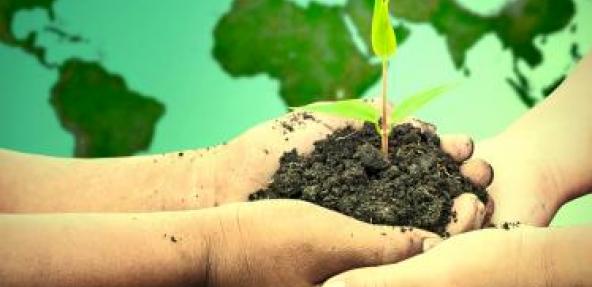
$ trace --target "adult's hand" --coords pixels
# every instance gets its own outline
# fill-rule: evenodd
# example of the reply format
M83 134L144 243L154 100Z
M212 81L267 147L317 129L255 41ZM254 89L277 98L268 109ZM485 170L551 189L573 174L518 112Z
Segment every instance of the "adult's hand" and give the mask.
M276 120L264 123L248 131L227 145L223 153L223 159L217 162L220 172L214 200L216 205L225 203L246 201L249 195L255 191L266 186L279 166L279 159L284 152L295 149L300 153L307 153L312 151L314 142L323 138L332 132L347 125L360 126L360 123L348 121L343 119L316 114L290 113ZM441 148L458 162L462 163L461 172L476 184L485 187L489 185L493 176L491 168L488 163L479 159L471 158L473 151L473 144L470 137L463 135L443 135L441 139ZM457 219L449 224L447 231L452 235L482 227L483 220L489 210L491 213L491 207L487 207L473 194L465 193L455 199L453 209L457 215ZM407 121L426 132L435 133L435 127L417 120L412 119Z
M559 208L568 201L592 192L592 115L589 108L592 104L590 89L592 81L592 53L589 53L551 95L517 120L502 133L477 145L476 156L486 159L494 166L495 178L489 190L495 206L492 222L497 225L517 221L538 226L547 226Z
M488 229L470 232L448 239L427 252L400 263L376 267L363 268L346 272L336 276L326 282L322 287L365 287L369 286L400 287L503 287L518 286L525 287L548 286L590 286L592 280L590 276L592 259L592 249L587 242L592 232L591 227L549 228L520 227L512 230Z
M194 150L157 155L101 159L66 159L18 153L0 150L0 212L16 213L87 212L118 212L192 210L235 202L246 201L250 194L266 186L279 165L279 159L284 152L296 149L301 153L311 152L314 141L322 139L328 134L349 124L360 127L360 123L350 122L343 119L318 115L311 116L300 113L290 113L280 118L266 122L249 130L228 144L208 149ZM459 162L464 162L462 172L479 185L487 186L491 179L491 170L483 160L470 159L473 144L467 136L442 136L442 149ZM474 196L466 194L455 200L454 208L458 218L447 230L452 234L480 227L485 208ZM434 132L434 127L417 121L411 122L428 132Z
M424 240L430 238L427 242L437 240L437 235L417 229L403 232L400 228L366 224L343 215L312 204L294 200L268 200L260 202L231 204L212 209L213 213L217 214L217 222L208 237L209 247L208 266L206 274L206 286L222 287L231 286L314 286L323 282L333 275L355 268L385 264L397 262L421 252Z
M436 235L416 229L402 232L400 228L370 225L340 214L302 201L286 200L271 200L252 203L239 203L194 211L134 213L84 213L0 215L0 259L0 287L31 286L102 286L153 287L160 286L207 286L211 287L258 286L313 286L340 272L355 268L396 262L421 252L425 238L437 238Z
M499 226L509 223L519 222L535 226L548 226L554 215L566 200L563 190L565 179L564 174L549 157L541 156L539 152L532 148L533 143L514 141L503 136L499 136L477 144L475 155L484 158L494 167L495 177L488 190L494 206L494 210L489 223Z

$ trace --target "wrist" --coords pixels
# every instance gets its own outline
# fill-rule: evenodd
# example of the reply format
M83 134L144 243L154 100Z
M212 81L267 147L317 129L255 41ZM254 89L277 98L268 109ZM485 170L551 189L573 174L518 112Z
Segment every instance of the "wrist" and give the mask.
M539 183L537 190L544 199L550 210L555 211L567 202L581 195L583 193L578 186L581 185L582 177L575 177L565 170L569 170L563 166L564 158L554 151L560 147L550 146L546 144L547 141L536 136L520 136L515 132L510 130L497 136L494 141L501 147L497 153L504 153L505 163L507 167L516 166L514 173L523 173L533 180Z
M551 181L555 194L560 205L587 193L592 189L592 174L590 170L592 166L592 149L588 148L592 136L587 130L565 119L563 114L556 117L541 117L522 119L495 138L506 143L506 150L513 150L518 153L518 157L531 163L535 164L544 177Z
M175 210L193 210L217 206L218 200L218 191L220 188L219 174L222 169L224 154L222 147L209 148L196 150L189 150L151 156L145 161L154 163L149 169L148 179L146 183L152 194L149 201L156 205L152 210L170 211Z
M211 287L220 286L236 286L246 283L236 281L246 272L251 273L257 270L250 269L247 256L249 249L256 248L256 246L251 245L247 242L248 238L247 228L239 226L241 222L239 211L241 204L230 204L218 207L205 209L207 214L199 218L199 223L203 228L203 235L207 256L201 259L204 263L203 268L203 278L201 286L207 286Z
M495 137L480 142L476 145L474 157L483 159L490 163L494 172L493 181L488 190L494 201L495 208L494 215L495 223L501 224L506 221L520 221L524 223L539 226L546 226L560 207L564 204L569 196L569 189L563 176L557 168L554 161L549 160L543 155L537 154L537 148L535 144L529 141L503 133Z
M196 208L205 208L216 207L224 201L220 198L221 190L223 190L225 182L224 177L224 170L227 163L227 146L216 146L216 147L197 150L188 152L193 155L193 160L191 160L189 169L187 169L187 177L192 179L188 190L192 191L191 196L197 204Z
M542 265L545 269L541 270L547 279L541 286L590 286L592 283L592 279L589 275L592 270L592 248L589 243L589 239L592 234L592 228L583 226L579 227L548 228L543 230L544 246L541 251L541 256L544 260Z
M517 280L513 286L564 286L562 285L557 285L554 267L557 262L553 262L553 241L548 228L523 226L515 230L516 234L512 240L516 249L518 254L515 258L516 262L513 265L515 269L510 271L518 275Z
M184 258L187 265L186 268L191 268L194 274L192 282L194 282L193 286L215 286L211 284L214 277L213 270L215 270L217 253L220 249L220 235L222 228L220 208L206 208L198 211L189 211L175 212L184 216L178 221L175 229L180 231L176 233L167 234L171 243L176 245L180 248L177 252Z

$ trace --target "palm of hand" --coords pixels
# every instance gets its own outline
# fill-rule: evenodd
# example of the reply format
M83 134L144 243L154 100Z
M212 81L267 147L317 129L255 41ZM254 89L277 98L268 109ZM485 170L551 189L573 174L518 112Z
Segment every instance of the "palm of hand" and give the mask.
M397 262L421 252L424 238L437 238L437 235L416 229L402 233L399 228L366 224L343 215L305 202L289 200L268 200L248 204L244 203L229 204L215 209L217 218L214 231L209 233L209 266L206 276L207 286L313 286L340 272L356 268Z
M216 204L221 204L246 201L251 193L266 186L279 165L279 159L284 152L295 149L300 153L306 153L311 151L315 141L323 138L329 133L348 124L356 126L361 124L332 117L317 115L313 117L292 113L276 120L267 122L250 130L229 144L224 151L224 159L218 163L227 168L220 168L224 170L223 177L218 179L219 187L216 193ZM481 227L486 210L482 203L473 194L464 194L455 200L453 208L457 214L457 221L452 222L447 229L449 233L455 234ZM465 136L449 136L442 138L442 148L459 162L463 162L469 158L472 152L472 145L470 139ZM464 174L470 178L477 184L486 186L490 183L491 177L490 167L481 160L470 160L464 163ZM433 127L415 121L411 123L429 131L434 132Z
M546 286L545 277L539 274L546 272L542 254L545 253L545 237L540 228L524 227L511 230L495 229L480 230L459 235L443 242L427 252L399 263L377 267L363 268L346 272L332 278L322 287L330 287L393 286L407 287L414 286L472 286ZM516 262L529 262L523 265Z
M495 207L490 222L495 225L500 226L506 223L513 223L517 222L537 226L548 226L561 204L558 196L560 179L551 162L541 158L529 157L527 149L521 149L518 145L514 145L510 148L505 148L509 146L496 139L491 139L478 144L475 151L475 156L486 159L494 167L495 175L492 183L488 189L489 194Z

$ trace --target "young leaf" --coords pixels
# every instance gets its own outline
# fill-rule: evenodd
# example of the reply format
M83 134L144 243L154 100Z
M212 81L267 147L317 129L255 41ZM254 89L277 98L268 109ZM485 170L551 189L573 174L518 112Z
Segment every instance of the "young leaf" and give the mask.
M420 92L406 99L399 105L394 108L390 116L391 125L397 124L403 120L407 117L414 113L425 105L444 93L451 89L451 85L443 85Z
M373 50L376 55L384 60L386 60L396 52L396 38L393 27L391 23L389 11L389 0L375 0L375 4L374 9L372 23L372 33L371 37Z
M321 102L299 107L294 109L298 111L302 111L320 113L362 121L368 121L376 124L380 116L376 108L365 102L358 99L346 100L334 102Z

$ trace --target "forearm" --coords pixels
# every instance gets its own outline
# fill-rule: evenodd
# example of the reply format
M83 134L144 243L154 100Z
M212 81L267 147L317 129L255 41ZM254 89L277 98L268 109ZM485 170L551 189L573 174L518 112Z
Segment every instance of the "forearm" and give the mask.
M553 228L546 231L546 244L544 252L545 259L543 265L545 270L539 274L546 274L546 286L592 286L592 246L589 239L592 238L592 226L586 227Z
M543 180L552 181L560 201L564 202L589 192L592 187L592 113L590 109L592 102L592 54L589 54L574 70L561 86L547 99L527 113L504 132L494 139L496 148L505 150L503 152L515 159L521 159L542 161L547 163L543 169L553 169L546 174L554 176Z
M544 157L555 163L557 169L564 172L562 185L566 194L566 200L579 196L588 191L592 188L592 113L590 109L592 105L592 54L589 54L576 68L560 87L547 100L527 114L507 131L509 137L522 135L528 143L534 145L531 150L536 151L537 156Z
M211 232L213 214L210 208L198 211L140 214L66 214L30 215L0 215L0 229L3 234L0 238L0 257L2 261L0 271L0 286L10 287L15 286L99 286L103 287L114 286L202 286L206 277L208 258L208 236Z
M0 150L0 212L93 212L146 211L195 209L214 205L218 180L216 176L221 150L217 149L198 151L191 151L159 155L105 159L67 159L24 154Z
M583 286L592 286L592 246L588 243L592 235L592 226L587 226L552 228L523 227L507 231L508 230L491 231L490 235L469 242L475 245L463 244L457 251L468 248L477 252L478 256L469 256L470 261L464 261L466 272L460 272L461 276L470 283L462 286L515 286L528 287L549 286L560 287ZM485 270L490 270L481 277L475 278L471 275ZM477 251L484 246L491 246L490 250Z

